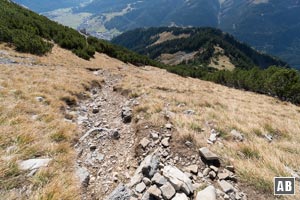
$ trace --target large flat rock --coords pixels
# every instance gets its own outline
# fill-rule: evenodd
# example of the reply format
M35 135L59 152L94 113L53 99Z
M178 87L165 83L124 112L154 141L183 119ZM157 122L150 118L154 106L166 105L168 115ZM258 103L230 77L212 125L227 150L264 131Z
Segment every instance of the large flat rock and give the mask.
M212 152L206 147L203 147L199 149L200 155L206 159L208 161L214 161L219 160L219 158L216 154Z
M217 196L216 195L216 191L215 187L211 185L211 186L206 187L204 190L198 192L196 198L196 200L216 200Z
M19 168L22 170L31 170L38 169L42 167L47 167L49 163L52 159L51 158L48 158L44 159L31 159L23 161L22 160L19 164Z
M193 187L191 179L183 172L177 168L169 165L170 166L165 166L163 170L163 174L170 183L172 184L176 191L181 191L185 193L187 195L191 195L189 194L193 193Z

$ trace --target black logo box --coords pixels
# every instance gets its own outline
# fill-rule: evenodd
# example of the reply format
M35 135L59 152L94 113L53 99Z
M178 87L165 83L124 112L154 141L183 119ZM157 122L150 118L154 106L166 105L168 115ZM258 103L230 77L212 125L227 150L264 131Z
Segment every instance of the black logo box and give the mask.
M295 195L296 182L295 177L274 177L274 195Z

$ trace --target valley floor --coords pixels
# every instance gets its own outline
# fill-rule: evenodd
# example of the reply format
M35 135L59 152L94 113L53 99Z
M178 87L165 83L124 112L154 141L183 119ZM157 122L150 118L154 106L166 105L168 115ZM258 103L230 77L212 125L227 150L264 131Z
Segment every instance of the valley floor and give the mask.
M0 196L6 199L105 199L119 184L132 182L136 170L144 159L154 151L158 151L163 165L159 166L162 171L168 166L174 165L184 172L188 170L197 192L212 183L218 190L218 199L227 198L217 180L224 173L229 173L228 182L234 186L235 193L239 195L242 200L245 193L248 199L273 199L273 176L299 176L300 131L300 107L270 97L237 90L191 78L184 78L150 66L137 67L126 64L99 53L90 61L82 60L71 53L56 47L48 56L42 57L16 53L8 47L1 45L0 56L0 160ZM217 170L201 161L198 148L207 147L218 155L221 165ZM44 165L37 167L29 166L26 171L22 170L22 162L29 159L46 159ZM122 121L127 113L132 117L131 122ZM186 169L196 164L197 174ZM225 167L233 165L236 173L232 174ZM139 200L147 191L135 192ZM295 196L289 196L289 200L300 198L299 193Z

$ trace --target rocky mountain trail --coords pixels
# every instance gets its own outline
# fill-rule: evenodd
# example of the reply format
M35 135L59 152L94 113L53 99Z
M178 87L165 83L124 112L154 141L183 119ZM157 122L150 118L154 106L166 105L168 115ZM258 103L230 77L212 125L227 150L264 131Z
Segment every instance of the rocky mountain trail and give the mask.
M91 73L104 77L104 82L102 88L93 88L91 91L91 98L81 101L79 104L77 112L78 113L77 122L80 128L82 135L75 147L77 154L77 175L79 176L82 186L82 199L102 199L110 193L119 183L128 181L132 172L132 168L135 164L134 157L134 135L135 133L133 125L130 123L132 116L131 108L138 103L135 99L128 99L117 92L113 92L113 86L117 83L120 78L105 71L98 70Z
M122 77L118 75L113 75L107 70L98 69L89 71L94 74L103 77L104 81L101 87L93 87L90 92L91 97L81 101L76 109L70 108L67 113L75 112L77 116L77 123L82 133L75 147L77 153L76 170L82 189L82 199L132 200L137 199L147 200L152 199L173 199L192 200L211 199L246 200L247 196L240 187L234 166L226 165L221 156L211 151L209 145L220 140L219 133L213 126L209 124L211 134L209 139L208 146L197 149L194 144L180 141L179 134L169 118L165 126L157 127L149 124L146 119L138 115L133 119L134 106L138 105L142 97L130 99L114 88L121 81ZM236 130L231 134L239 141L243 137Z

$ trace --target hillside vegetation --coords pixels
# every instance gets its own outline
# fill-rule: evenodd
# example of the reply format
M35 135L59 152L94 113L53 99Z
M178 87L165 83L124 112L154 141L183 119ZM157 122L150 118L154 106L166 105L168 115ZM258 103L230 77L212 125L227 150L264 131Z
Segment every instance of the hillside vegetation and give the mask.
M231 36L218 30L210 28L150 28L148 29L138 29L127 32L113 39L113 42L122 45L139 53L142 53L156 59L162 54L167 53L173 53L181 51L188 53L197 51L193 59L185 61L178 65L172 66L161 66L169 71L180 75L193 77L211 81L228 86L269 95L298 104L300 103L300 74L297 70L288 68L286 63L266 54L259 53L247 45L237 41ZM211 67L210 62L221 54L214 50L216 46L224 50L223 55L230 59L231 63L236 67L230 70L218 70ZM156 43L160 38L159 34L165 32L170 32L175 36L182 34L189 34L191 37L177 38L170 40L165 38L163 42Z
M14 45L17 51L30 53L39 55L43 55L51 51L54 42L63 48L70 50L78 56L85 59L89 59L93 57L96 51L101 53L105 53L109 55L125 62L144 64L150 64L154 65L156 64L145 56L141 56L126 49L92 37L85 37L75 30L59 24L50 20L45 17L30 11L9 1L1 0L0 3L0 42L6 42Z
M95 59L88 61L79 58L70 52L55 46L50 54L42 57L26 54L17 53L1 44L1 52L5 52L13 59L20 59L30 63L1 64L0 87L0 106L1 112L0 141L0 196L4 199L64 199L68 200L81 199L79 185L74 172L74 161L76 157L73 147L75 140L81 136L76 125L65 120L70 103L79 104L82 97L89 98L91 87L104 85L101 74L97 76L85 68L97 70L106 70L118 77L120 82L113 88L118 88L130 97L139 98L139 105L134 108L134 117L133 122L138 122L138 127L160 127L168 123L172 123L176 130L176 135L172 141L177 146L176 151L188 152L192 150L184 145L187 141L192 142L195 148L207 146L206 141L210 134L210 125L221 133L220 140L223 145L214 144L209 147L224 159L227 164L235 166L239 182L248 195L249 199L259 199L264 195L264 199L270 200L274 199L272 189L274 176L290 176L285 166L297 171L300 165L298 157L299 150L300 109L295 105L262 95L233 89L202 80L181 77L153 67L138 67L126 64L102 54L95 53ZM18 168L18 161L33 158L42 158L49 157L54 158L47 168L42 169L30 177L23 171ZM245 142L236 142L230 134L231 129L236 129L244 134ZM265 133L273 136L272 143L265 139ZM191 115L185 114L185 110L191 110L195 113ZM113 177L112 172L105 172L109 177ZM21 192L24 188L32 192L28 193ZM1 54L1 59L6 56Z
M211 28L192 28L162 27L160 28L152 28L144 29L146 28L137 29L123 33L112 40L113 43L123 46L139 53L147 55L152 59L156 59L163 54L173 54L180 51L183 51L187 53L193 52L197 52L193 59L183 62L183 64L200 65L209 66L211 59L217 56L215 52L215 47L217 46L223 49L224 53L237 68L249 69L255 66L258 66L265 69L271 65L288 66L285 62L265 54L259 52L247 45L238 41L232 36L217 29ZM183 34L189 35L189 37L185 37L172 39L167 39L159 43L154 43L161 38L159 36L163 33L171 33L175 36Z

